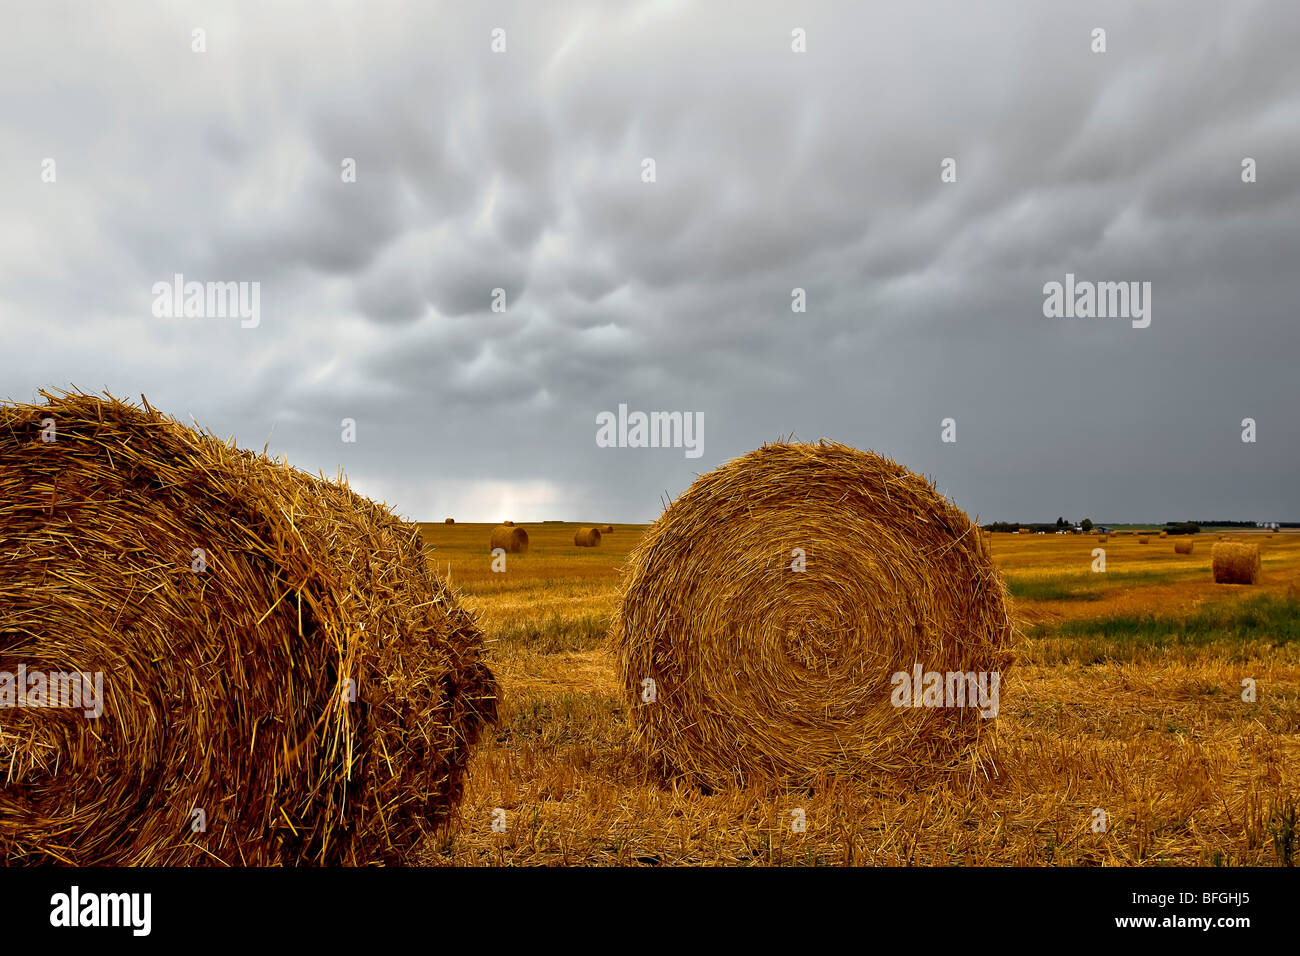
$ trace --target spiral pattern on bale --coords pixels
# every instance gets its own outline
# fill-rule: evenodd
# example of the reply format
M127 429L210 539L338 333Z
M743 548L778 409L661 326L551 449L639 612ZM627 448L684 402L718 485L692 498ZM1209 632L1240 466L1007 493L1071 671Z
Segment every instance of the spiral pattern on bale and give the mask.
M324 481L193 430L151 409L87 395L46 395L47 405L0 405L0 670L102 675L102 715L61 707L0 707L0 862L92 865L265 865L414 863L422 837L447 819L459 799L469 748L496 713L496 682L482 659L482 633L426 562L416 528L338 482Z
M765 446L702 476L664 512L632 552L612 633L635 740L669 773L686 776L713 787L756 780L807 781L823 773L868 774L947 764L977 741L985 721L975 708L893 706L897 673L931 672L1002 672L1010 662L1013 630L1003 584L976 526L922 478L886 458L832 442L809 444L784 442Z

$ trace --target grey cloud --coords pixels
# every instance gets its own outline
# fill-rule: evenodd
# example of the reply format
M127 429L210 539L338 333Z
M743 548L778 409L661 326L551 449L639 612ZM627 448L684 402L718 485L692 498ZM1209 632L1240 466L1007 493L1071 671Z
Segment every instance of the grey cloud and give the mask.
M210 14L209 54L188 52L189 12L79 11L75 30L44 8L16 8L0 44L5 235L0 236L0 393L24 397L39 385L79 384L138 396L260 449L264 441L308 470L346 468L419 518L477 487L547 488L543 517L649 518L698 471L782 434L837 438L894 455L988 519L1069 516L1115 521L1205 516L1294 518L1300 428L1291 358L1300 346L1290 276L1300 258L1300 62L1292 54L1300 10L1284 2L1060 5L947 1L922 5L748 4L744 18L721 6L504 3L451 9L399 4L384 16L348 3L321 21L310 6L227 5ZM150 319L148 287L178 271L197 279L261 279L266 317L258 330ZM1151 329L1044 319L1041 288L1070 270L1086 278L1151 280L1156 291ZM595 448L594 415L619 404L706 413L705 458ZM1248 414L1260 420L1260 445L1241 446L1235 424ZM37 181L41 156L59 157L59 184ZM507 26L509 54L490 53L488 30ZM357 446L338 442L341 417L360 421ZM958 418L958 444L940 445L938 420ZM1088 32L1105 25L1111 52L1089 53ZM808 29L809 53L789 52L791 26ZM1259 183L1240 183L1241 157L1259 160ZM939 183L939 161L957 158L958 183ZM342 157L358 160L358 183L340 182ZM808 313L789 311L794 286L808 290ZM658 182L639 181L645 156L656 158ZM489 311L494 287L506 289L507 312Z

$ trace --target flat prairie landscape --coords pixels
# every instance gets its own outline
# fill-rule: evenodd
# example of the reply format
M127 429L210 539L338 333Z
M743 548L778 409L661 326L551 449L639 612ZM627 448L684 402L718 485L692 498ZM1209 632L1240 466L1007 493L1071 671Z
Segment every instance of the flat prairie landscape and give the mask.
M1257 586L1215 584L1209 566L1216 530L1195 534L1192 554L1175 555L1172 539L1113 532L1105 544L1090 536L993 534L990 548L1010 591L1018 631L1016 661L1003 680L1000 712L977 760L901 781L824 779L805 789L760 785L710 792L659 776L632 744L606 631L618 598L620 568L645 526L617 525L595 549L574 547L575 523L526 524L530 550L507 556L506 572L492 572L487 524L421 525L431 561L479 618L502 693L499 725L473 753L458 825L426 841L422 858L429 864L482 865L1295 865L1300 854L1300 534L1230 531L1224 537L1260 543L1263 573ZM1097 546L1106 549L1106 572L1092 571Z

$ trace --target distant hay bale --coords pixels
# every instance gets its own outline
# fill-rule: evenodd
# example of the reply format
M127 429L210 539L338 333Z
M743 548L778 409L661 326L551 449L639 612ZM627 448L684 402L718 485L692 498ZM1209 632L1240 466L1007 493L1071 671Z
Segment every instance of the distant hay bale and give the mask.
M607 523L601 530L605 533L609 533L615 530L613 525Z
M507 523L493 529L490 538L490 548L494 551L499 548L504 550L508 553L517 553L526 551L529 546L529 539L525 530Z
M1174 553L1179 554L1191 554L1193 550L1193 541L1186 537L1182 537L1174 542Z
M1148 544L1149 540L1149 535L1138 535L1137 540L1138 543L1143 545Z
M1163 530L1159 534L1159 538L1163 539L1168 537L1168 532Z
M1230 542L1221 542L1214 545L1211 552L1213 577L1216 583L1239 584L1257 584L1261 568L1260 550L1258 544Z
M1108 535L1102 534L1097 536L1098 543L1108 543Z
M515 527L515 522L511 520L501 522L503 527Z
M455 518L447 517L444 522L447 525L451 525L455 524Z
M821 773L896 773L948 763L975 747L988 722L973 707L915 706L900 680L921 672L998 674L1009 664L1012 633L1004 584L975 525L921 477L883 457L835 443L779 443L765 446L698 478L645 533L630 555L611 632L634 738L661 771L720 786L756 779L806 781Z
M581 528L576 531L574 537L574 544L579 547L598 547L601 541L601 531L597 528L594 527L590 528Z
M17 671L89 675L102 682L98 717L79 708L0 707L0 863L17 864L190 866L415 863L422 837L450 817L459 799L470 748L496 712L496 682L482 659L482 632L424 558L418 529L339 483L319 479L189 428L151 409L89 395L45 393L45 405L0 405L0 704ZM191 832L195 809L205 812L206 832ZM55 440L42 440L48 422Z

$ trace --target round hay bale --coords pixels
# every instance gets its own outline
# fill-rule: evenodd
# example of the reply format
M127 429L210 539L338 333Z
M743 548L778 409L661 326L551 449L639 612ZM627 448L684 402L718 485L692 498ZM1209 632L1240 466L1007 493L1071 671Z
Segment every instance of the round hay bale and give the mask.
M444 520L444 524L449 525L454 525L456 519L449 517Z
M609 533L615 530L613 525L607 524L601 530L605 533Z
M698 478L648 530L631 553L611 631L634 737L663 771L717 786L756 778L806 781L821 773L899 772L952 760L976 744L986 720L970 707L910 706L911 696L892 699L911 674L971 672L986 675L991 688L1011 659L1012 630L1004 585L974 524L922 478L888 459L835 443L778 443L763 447Z
M482 659L482 634L423 557L418 529L338 483L319 479L184 426L152 409L88 395L45 393L46 405L0 405L0 704L21 667L29 683L25 707L0 706L0 862L149 866L415 863L422 836L448 818L459 799L469 748L496 713L496 683ZM68 707L72 694L36 706L31 673L80 675L96 706ZM207 830L194 833L195 811L203 811ZM41 440L52 419L54 441Z
M1018 531L1019 534L1028 534L1032 533L1030 528L1019 528Z
M1239 584L1252 585L1258 583L1261 567L1261 560L1259 546L1251 543L1221 542L1213 545L1211 553L1213 578L1216 583Z
M1098 535L1097 540L1098 543L1108 543L1108 535Z
M508 553L517 553L527 551L529 546L529 539L525 530L510 524L504 524L493 529L490 538L490 550L503 549Z
M1159 534L1159 538L1163 539L1168 537L1168 532L1162 530Z
M501 523L503 527L515 527L515 522L508 520Z
M576 531L574 537L574 544L579 547L595 547L599 546L601 539L601 533L600 529L592 527L593 528L581 528Z
M1149 535L1138 535L1137 542L1144 545L1149 543Z
M1193 550L1193 542L1188 538L1183 537L1174 542L1174 553L1179 554L1191 554Z

